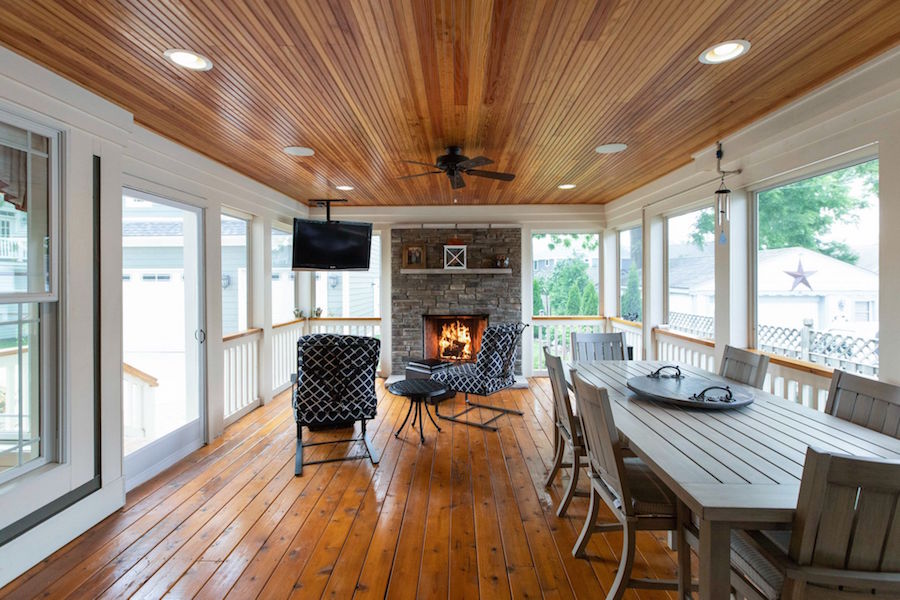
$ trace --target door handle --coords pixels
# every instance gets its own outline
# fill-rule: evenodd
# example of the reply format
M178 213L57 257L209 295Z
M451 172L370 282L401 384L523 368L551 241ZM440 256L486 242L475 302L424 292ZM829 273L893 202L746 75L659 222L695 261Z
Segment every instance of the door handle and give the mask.
M206 334L204 330L200 329L199 329L195 331L195 339L197 339L201 344L205 342L206 338Z

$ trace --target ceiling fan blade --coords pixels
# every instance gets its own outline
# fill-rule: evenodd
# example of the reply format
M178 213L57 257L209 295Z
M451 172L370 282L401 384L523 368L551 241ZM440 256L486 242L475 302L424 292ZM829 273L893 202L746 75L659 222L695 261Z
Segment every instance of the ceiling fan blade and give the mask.
M434 164L427 163L419 161L405 160L400 161L402 162L419 165L426 166L431 168L435 168Z
M493 163L492 160L484 156L478 156L456 164L458 168L465 170L488 165Z
M459 172L455 172L449 175L450 180L452 189L459 189L465 187L465 183L461 173Z
M515 178L514 174L509 173L486 171L474 169L466 170L466 174L475 176L507 181L511 181Z
M443 173L443 171L430 171L432 172L428 172L398 177L397 179L406 179L424 176L427 175Z

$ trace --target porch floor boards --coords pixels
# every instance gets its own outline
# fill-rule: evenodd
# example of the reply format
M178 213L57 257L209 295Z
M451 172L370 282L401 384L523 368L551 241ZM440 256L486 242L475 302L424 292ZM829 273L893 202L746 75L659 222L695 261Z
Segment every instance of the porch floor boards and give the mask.
M382 380L378 380L378 415L368 430L383 459L376 469L366 460L309 465L300 479L293 476L294 428L287 392L230 426L222 437L129 493L124 507L0 590L0 598L159 598L351 598L502 598L602 598L615 576L622 535L594 534L585 560L572 558L571 551L587 509L587 499L575 497L565 519L554 516L568 473L546 490L543 485L552 455L552 405L548 380L534 377L526 389L505 391L490 397L489 403L522 409L525 417L503 415L497 422L499 434L440 420L441 434L425 419L426 445L419 445L418 431L405 426L398 440L393 435L406 413L407 399L386 393ZM634 576L675 578L675 563L662 534L640 533ZM309 448L308 459L362 452L358 443ZM675 597L661 591L628 591L626 598L646 600ZM441 405L441 413L457 412L462 405L462 395ZM318 432L306 437L318 441L343 437L340 432ZM472 418L487 418L473 410Z

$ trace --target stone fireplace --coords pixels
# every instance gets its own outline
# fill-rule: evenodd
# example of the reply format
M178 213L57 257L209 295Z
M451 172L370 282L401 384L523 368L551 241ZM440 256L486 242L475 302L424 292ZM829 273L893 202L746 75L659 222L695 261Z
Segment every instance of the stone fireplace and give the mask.
M480 347L482 335L488 324L488 315L423 315L423 341L424 357L456 362L473 362Z
M522 321L522 293L521 278L522 232L520 226L500 225L483 225L468 227L436 227L417 225L392 227L391 234L391 373L401 375L410 359L439 356L439 348L433 334L441 335L445 325L458 330L460 325L469 329L468 336L473 337L470 357L461 360L474 360L480 344L480 335L488 325ZM442 271L443 247L451 239L467 246L469 271ZM424 268L422 273L402 269L402 249L406 244L424 247ZM492 271L497 254L509 258L509 271ZM426 327L432 327L424 317L439 318L437 332L433 327L426 336ZM483 325L475 325L463 320L472 317L485 318ZM521 345L515 367L516 373L521 373ZM459 348L459 340L451 346Z

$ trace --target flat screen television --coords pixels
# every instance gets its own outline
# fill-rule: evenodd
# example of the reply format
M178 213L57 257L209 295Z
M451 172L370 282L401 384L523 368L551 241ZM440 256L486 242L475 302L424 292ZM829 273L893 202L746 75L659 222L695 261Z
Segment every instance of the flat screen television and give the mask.
M372 230L372 223L332 221L318 221L295 218L293 230L293 247L292 270L369 270Z

